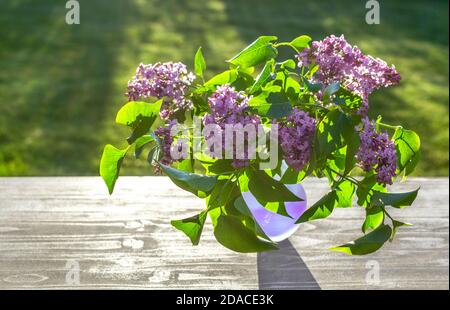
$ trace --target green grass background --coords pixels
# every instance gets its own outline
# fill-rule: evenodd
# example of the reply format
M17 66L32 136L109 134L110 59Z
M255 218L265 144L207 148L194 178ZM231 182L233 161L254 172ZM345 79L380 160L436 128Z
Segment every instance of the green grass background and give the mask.
M385 122L403 125L418 132L422 138L423 158L416 175L448 175L449 68L448 23L448 0L381 1L381 25L369 25L365 23L365 1L239 0L182 1L178 0L81 0L81 25L65 25L65 0L1 0L0 5L0 176L27 175L97 175L99 158L104 144L109 142L118 146L126 145L122 138L129 132L114 123L115 113L125 101L124 94L127 82L139 62L182 61L192 67L193 56L198 46L203 47L208 67L207 77L227 68L224 61L260 35L277 35L282 40L289 40L301 34L308 34L317 40L329 34L345 34L347 39L369 53L396 65L403 78L401 86L379 91L371 97L371 116L382 114ZM126 161L123 173L144 175L152 173L144 161Z

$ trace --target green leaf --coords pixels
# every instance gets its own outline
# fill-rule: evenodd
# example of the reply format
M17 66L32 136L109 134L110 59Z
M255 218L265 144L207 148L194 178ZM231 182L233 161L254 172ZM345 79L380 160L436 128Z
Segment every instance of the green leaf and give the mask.
M249 178L247 174L248 173L243 173L239 175L238 180L239 185L241 193L242 192L248 192L249 190Z
M269 117L270 118L281 118L289 115L292 111L292 106L289 100L286 95L282 92L278 92L276 93L272 93L267 97L267 101L269 105L269 107L267 111L265 116Z
M211 112L210 107L204 95L197 93L197 90L203 89L206 93L207 89L208 88L206 88L201 87L196 90L191 98L191 99L193 103L194 115L199 116L203 115L205 113L209 113Z
M267 240L271 240L270 239L264 232L256 220L251 212L242 196L238 196L234 201L234 206L236 210L237 210L243 215L249 218L251 218L254 223L255 231L255 232L258 236L263 238Z
M234 200L240 193L239 189L237 186L237 184L228 179L218 179L210 196L207 203L209 210L220 207L224 207L228 202Z
M145 117L147 118L143 118L141 122L135 127L130 136L126 139L129 144L131 144L137 140L140 137L148 133L156 118L149 118Z
M289 217L293 218L287 212L286 207L284 202L262 202L261 204L268 210L275 213L279 214L283 216Z
M317 153L318 159L323 159L329 157L330 154L341 148L345 145L345 137L352 135L350 134L354 129L354 124L351 118L346 115L339 110L335 109L328 112L324 117L318 126L317 134L317 138L318 144Z
M326 168L330 168L336 171L340 171L345 169L346 153L346 146L335 151L331 154L330 155L328 160L327 161L327 165L324 172L328 172L329 170L329 176L332 181L337 177L336 173Z
M138 138L145 134L147 134L157 117L158 117L161 106L163 99L153 103L141 102L134 102L136 101L129 102L121 108L117 114L116 119L116 123L128 126L133 129L131 136L127 139L129 144L131 144Z
M265 65L260 73L257 77L254 83L249 91L249 94L252 94L257 91L261 89L262 85L269 79L271 74L274 62L273 58L272 60L267 61Z
M218 85L229 84L233 83L237 79L238 75L237 70L227 70L213 77L204 84L205 87L210 88Z
M244 68L251 67L255 66L277 56L278 52L271 42L277 40L277 36L261 36L239 53L228 61L232 64L236 66Z
M294 194L282 183L274 179L262 170L252 170L248 169L248 180L249 178L248 187L249 191L254 195L256 199L261 200L265 202L275 202L298 201L303 200Z
M172 226L181 231L185 233L190 239L193 245L198 245L203 228L207 213L208 212L204 211L199 214L185 219L179 220L175 220L171 221Z
M360 145L360 140L359 135L354 129L353 131L349 130L346 132L344 132L344 137L346 145L347 143L346 153L344 175L345 175L349 174L356 164L356 155L359 149Z
M285 95L285 97L291 99L295 102L298 98L299 92L301 91L301 87L298 81L291 76L287 70L277 71L276 74L272 73L271 76L273 77L272 81L268 82L263 88L263 90L266 94L266 98L272 93L279 93Z
M237 70L239 74L242 74L246 76L252 76L253 72L254 74L255 67L240 67L232 65L231 67Z
M149 144L149 143L154 141L154 139L152 135L146 135L142 136L137 139L136 140L134 144L135 146L135 157L138 158L142 152L143 149L145 145Z
M334 208L337 197L336 191L333 190L329 192L318 201L306 210L297 221L296 223L301 223L313 220L325 218L329 216L332 212Z
M224 159L218 159L220 160L216 160L213 162L203 163L203 165L207 170L207 174L220 174L234 171L235 169L232 165L232 160Z
M309 46L309 44L312 40L309 36L305 35L301 35L290 42L290 44L300 51Z
M383 223L384 219L384 212L382 208L383 207L376 206L372 207L367 207L366 210L366 217L362 227L363 234L364 233L370 229L375 229Z
M307 91L315 93L322 89L323 85L320 83L312 83L306 78L302 76L303 83Z
M347 180L343 180L335 189L337 197L336 201L335 208L345 208L352 207L353 203L353 200L356 189L355 185L351 182Z
M370 202L371 206L387 206L387 205L398 208L402 208L408 206L409 206L413 203L417 196L418 192L420 188L410 192L396 193L390 193L375 191L372 196Z
M281 183L286 184L297 184L301 182L306 176L306 172L305 170L297 171L292 168L293 167L288 166L288 167L284 172L280 180Z
M193 163L192 159L188 158L185 159L177 163L175 168L182 171L187 172L194 172L193 164Z
M263 93L249 100L249 105L255 110L258 115L265 117L274 118L278 119L289 115L292 111L292 106L289 100L284 93L280 92L273 92L269 93L264 91Z
M171 167L165 165L159 164L164 172L176 185L185 190L190 192L199 197L202 198L206 197L213 189L215 185L217 180L217 176L205 176L197 174L181 171Z
M341 87L339 82L337 82L329 85L324 89L323 96L324 100L328 99L336 93Z
M421 146L420 137L413 131L404 129L400 127L396 129L393 138L396 148L397 157L398 171L400 172L404 170L406 175L412 173L420 158L420 144Z
M238 75L237 79L230 85L233 87L238 91L244 91L251 87L254 83L255 81L253 77L253 76L241 71L238 71Z
M214 229L214 234L218 242L229 249L238 252L246 253L255 252L259 252L278 249L274 243L260 239L250 228L246 227L239 217L231 215L222 215L220 208L215 209L210 211L209 214L213 223Z
M403 226L413 226L412 224L399 221L395 220L393 220L393 230L391 236L389 240L390 241L392 242L399 228Z
M247 205L243 197L241 196L240 196L234 201L234 205L236 209L244 215L249 217L253 217L253 215Z
M156 117L161 109L162 99L158 101L153 103L131 101L124 105L118 112L116 118L116 123L124 125L135 128L142 119L148 117Z
M295 69L296 67L296 62L292 59L288 59L280 63L276 63L281 66L279 67L282 69Z
M203 78L203 74L206 68L206 64L202 53L202 49L203 48L199 47L195 55L194 66L195 71L197 75Z
M287 76L284 81L283 86L284 92L288 98L294 102L298 101L300 90L301 92L301 87L299 83L295 79L290 76Z
M404 175L407 176L414 172L415 168L418 164L420 161L422 156L421 154L421 150L419 149L404 168ZM399 170L400 172L400 169Z
M112 194L115 184L119 174L121 164L129 148L129 147L122 150L116 148L109 144L105 146L101 159L100 164L100 175L103 179L108 188L110 194Z
M380 185L377 181L376 175L372 173L371 173L365 177L362 181L360 181L356 192L358 199L357 201L358 205L363 206L370 206L371 197L375 191L384 192L386 191L386 187L384 187L381 183Z
M349 255L364 255L369 254L378 250L391 236L392 230L390 226L386 225L382 225L377 228L371 232L360 238L356 240L340 246L332 248L330 250L342 252Z
M263 199L269 199L263 196L266 194L262 194L258 192L255 196L255 199L265 208L273 212L284 216L291 217L287 212L285 208L285 201L267 201ZM248 172L243 174L239 177L240 185L241 192L246 192L250 191L249 187L250 181L248 177L252 172ZM282 191L285 191L285 184L277 181L275 181L279 183L276 186L282 187ZM301 201L302 199L295 196L291 196L296 199ZM274 180L263 180L263 182L272 182ZM257 186L252 183L251 187ZM270 174L269 177L272 178L273 174ZM263 173L267 175L264 171L260 171ZM254 177L256 178L258 177L253 175L252 178ZM289 193L289 197L293 194ZM264 179L267 177L263 176ZM274 199L268 198L271 200Z
M334 99L334 103L347 112L350 113L357 111L361 108L362 104L363 101L361 97L353 93L342 87L333 95L335 95Z
M155 162L153 161L158 161L160 158L161 153L160 151L160 147L156 147L156 146L152 148L151 149L148 154L147 158L147 162L152 165Z

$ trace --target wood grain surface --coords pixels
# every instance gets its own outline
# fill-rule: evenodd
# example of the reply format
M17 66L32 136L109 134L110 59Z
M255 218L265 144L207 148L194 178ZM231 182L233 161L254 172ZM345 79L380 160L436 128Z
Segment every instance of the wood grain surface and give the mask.
M415 226L401 229L393 243L385 245L379 252L366 256L354 257L330 251L326 249L360 237L365 211L358 207L336 210L329 219L302 224L291 238L282 243L279 251L256 254L240 254L227 250L215 241L210 223L206 223L200 246L192 247L187 237L170 226L170 220L193 215L203 208L203 201L179 189L164 177L123 177L118 180L115 193L110 197L101 179L96 177L41 177L37 178L0 178L0 289L194 289L256 289L260 288L325 289L449 289L449 178L415 178L393 186L396 191L408 190L421 186L421 190L414 205L402 210L392 210L391 214L403 221L410 222ZM327 191L327 184L324 180L310 179L304 182L309 203L313 203Z

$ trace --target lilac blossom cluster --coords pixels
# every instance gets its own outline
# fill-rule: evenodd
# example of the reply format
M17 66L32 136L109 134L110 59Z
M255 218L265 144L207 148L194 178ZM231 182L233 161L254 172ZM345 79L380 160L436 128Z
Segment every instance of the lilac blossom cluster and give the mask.
M329 85L336 82L340 82L345 88L361 97L363 101L360 111L360 115L367 115L368 109L368 96L375 90L382 87L387 87L398 84L401 78L394 65L389 67L386 62L378 58L363 54L357 46L351 46L345 39L343 35L339 37L332 35L323 40L312 42L311 48L306 48L297 55L298 63L298 67L304 67L314 63L320 66L314 75L313 82Z
M126 94L131 102L144 98L155 97L159 99L165 97L160 114L161 118L166 119L170 118L179 111L183 111L192 108L192 102L185 98L190 86L195 78L194 74L188 71L185 65L181 63L166 62L146 65L141 63L136 70L135 76L128 83L128 91Z
M374 167L377 174L377 182L384 184L392 184L392 180L396 176L397 160L396 152L394 143L391 141L386 133L377 133L374 122L370 122L367 117L363 119L364 128L360 133L360 147L357 156L360 166L367 172L371 171Z
M174 137L171 134L171 128L177 124L176 120L171 120L166 126L160 127L155 130L154 133L159 139L160 141L162 156L160 160L161 163L165 165L169 165L173 163L174 161L171 156L170 152L172 145L174 141Z
M279 135L280 143L284 156L285 161L295 170L300 171L310 160L312 150L313 140L316 128L316 120L308 115L306 112L294 108L292 113L288 116L285 121L280 122Z
M208 100L211 111L211 114L206 114L203 121L205 125L216 124L220 126L222 138L222 150L225 146L225 125L229 124L232 125L240 124L245 127L248 124L252 124L256 126L261 123L259 116L255 115L251 115L247 112L249 107L248 102L250 98L242 91L237 91L226 83L225 85L219 86L215 92L210 96ZM238 168L248 166L249 162L248 155L248 149L244 148L244 154L240 155L245 159L238 159L237 157L235 144L233 144L234 153L233 154L233 167ZM205 137L208 148L209 146L211 156L215 157L219 157L223 154L216 154L212 148L213 147L211 135ZM258 131L256 127L254 132Z

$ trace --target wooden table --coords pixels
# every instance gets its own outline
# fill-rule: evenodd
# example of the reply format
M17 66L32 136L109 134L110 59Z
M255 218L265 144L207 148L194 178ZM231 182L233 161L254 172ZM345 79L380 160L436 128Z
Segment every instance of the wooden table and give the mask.
M293 237L281 244L281 250L262 254L238 254L224 248L216 242L212 234L211 225L207 223L199 246L193 247L183 234L171 227L170 220L194 214L203 207L203 201L177 188L166 177L123 177L118 180L115 193L109 196L101 179L96 177L42 177L36 178L0 178L0 289L33 288L120 289L124 288L151 289L247 289L270 288L331 289L449 289L449 178L416 178L394 186L395 190L407 190L422 186L420 194L412 207L391 212L401 220L414 223L415 226L401 229L393 243L385 245L380 251L367 256L353 257L326 250L332 246L351 240L361 235L360 229L365 211L358 207L336 210L329 219L302 224ZM311 179L304 183L309 201L314 203L326 190L327 186L324 180Z

